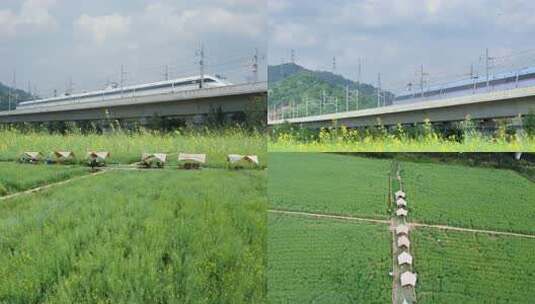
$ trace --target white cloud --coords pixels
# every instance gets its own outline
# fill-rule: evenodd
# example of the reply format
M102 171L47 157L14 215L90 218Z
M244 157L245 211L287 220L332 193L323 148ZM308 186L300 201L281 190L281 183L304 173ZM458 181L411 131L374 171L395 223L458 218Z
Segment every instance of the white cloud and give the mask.
M75 25L79 31L90 35L93 41L100 45L104 43L109 38L118 36L129 33L131 18L116 14L92 17L83 13L75 22Z
M0 36L4 35L7 36L14 36L22 29L28 29L32 31L40 31L54 29L57 25L56 19L50 15L49 9L56 3L56 0L26 0L22 5L19 13L17 14L10 10L0 10Z
M296 23L288 22L289 23L272 24L270 28L271 36L271 41L279 45L287 47L297 46L304 47L308 47L315 46L318 42L318 40L313 31L312 31L305 25L300 24Z
M221 33L245 36L250 37L257 37L264 31L265 25L264 23L265 19L261 14L262 10L257 13L247 12L242 12L235 10L231 10L220 7L207 6L205 7L198 7L180 10L174 7L159 3L146 6L144 19L148 21L155 20L162 26L167 29L181 35L188 35L193 36L204 33ZM244 2L249 3L253 1L230 1L233 2Z

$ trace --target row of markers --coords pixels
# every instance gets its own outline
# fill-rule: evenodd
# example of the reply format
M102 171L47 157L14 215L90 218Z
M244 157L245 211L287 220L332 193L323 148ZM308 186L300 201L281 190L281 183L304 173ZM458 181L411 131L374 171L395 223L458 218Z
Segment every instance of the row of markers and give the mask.
M42 162L51 163L73 163L77 160L73 151L54 151L46 160L44 156L41 152L24 152L18 160L23 163L30 163L34 164ZM196 169L205 164L207 160L206 154L201 154L179 153L178 160L183 168L190 169ZM167 154L163 153L143 153L139 163L140 167L151 168L163 168L167 160ZM247 155L231 154L227 156L227 163L234 166L246 165L259 166L259 158L255 155ZM110 156L110 152L98 152L95 151L87 153L86 158L87 164L92 167L102 167L106 165L106 161Z
M409 251L410 247L409 232L409 226L407 225L405 220L408 214L406 195L402 190L395 193L396 203L398 209L396 211L396 215L402 219L403 224L401 224L395 228L396 235L397 239L397 246L402 252L398 255L397 259L400 266L406 265L410 268L413 262L413 258ZM417 275L409 270L402 273L400 278L402 287L416 287ZM403 304L409 303L405 298Z

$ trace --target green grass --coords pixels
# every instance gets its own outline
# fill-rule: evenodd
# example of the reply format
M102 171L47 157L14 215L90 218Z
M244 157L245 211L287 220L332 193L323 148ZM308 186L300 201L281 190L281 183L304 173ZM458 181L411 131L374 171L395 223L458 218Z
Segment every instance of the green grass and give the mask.
M411 234L415 252L415 266L418 277L417 295L420 303L531 303L535 297L535 290L532 285L535 280L535 240L507 237L494 237L455 232L442 232L434 230L418 229Z
M34 165L22 165L14 163L0 162L0 196L34 188L47 184L57 182L88 173L88 168L60 166Z
M41 193L5 201L0 206L0 303L261 303L265 303L266 227L265 173L260 171L228 171L207 169L200 171L116 171L74 182L64 187L54 188Z
M266 140L264 135L260 133L253 133L238 129L228 129L220 131L207 131L200 133L191 133L183 134L177 131L169 134L155 134L148 132L129 134L119 131L103 135L93 134L83 135L79 133L70 133L66 135L53 135L46 133L22 133L15 131L0 131L0 160L17 160L24 151L38 151L47 155L53 151L62 150L74 151L76 156L80 159L84 159L88 151L101 150L111 152L110 163L131 163L139 161L143 152L154 153L175 153L169 156L169 160L175 161L178 156L177 152L196 153L207 153L207 167L225 167L227 154L254 154L259 156L262 168L266 166Z
M386 201L388 193L388 177L391 161L332 154L298 153L269 153L268 195L272 207L300 211L332 213L379 218L388 218Z
M386 303L391 301L391 278L388 274L391 269L392 261L390 255L391 236L386 225L361 224L275 215L270 215L268 230L268 295L269 303L318 303L335 303L339 304L354 303Z
M444 224L461 227L530 233L535 233L535 205L533 201L535 197L535 184L514 171L488 168L480 168L456 165L446 165L425 163L401 162L402 175L408 197L411 219L417 221L435 224Z

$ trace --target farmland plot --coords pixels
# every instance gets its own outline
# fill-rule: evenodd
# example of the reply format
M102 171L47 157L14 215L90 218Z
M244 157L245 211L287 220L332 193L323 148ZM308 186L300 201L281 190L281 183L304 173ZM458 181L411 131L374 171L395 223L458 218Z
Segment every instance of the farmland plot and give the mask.
M531 303L535 297L535 290L532 285L535 280L535 240L511 237L494 237L486 235L457 232L444 232L436 230L418 229L411 234L413 241L415 253L415 265L419 280L417 292L420 303Z
M270 215L268 230L268 295L269 303L335 303L339 304L360 303L386 303L391 301L391 279L388 274L391 269L390 245L391 237L387 225L381 225L341 222L330 220L309 219L282 215Z
M527 179L512 171L499 169L475 168L464 166L405 162L401 163L406 190L411 194L409 198L412 218L417 221L436 224L445 224L453 226L526 233L535 233L535 207L533 203L535 196L535 184Z
M85 168L62 166L30 165L26 165L4 162L0 162L0 196L41 186L52 183L57 182L88 173L88 169Z
M386 201L388 193L388 177L391 161L365 158L346 155L303 153L269 153L268 196L272 207L299 211L320 212L361 216L384 219L388 217Z
M0 303L265 303L266 223L265 174L260 171L244 171L232 172L208 169L196 172L184 171L109 172L40 193L3 202L0 209Z

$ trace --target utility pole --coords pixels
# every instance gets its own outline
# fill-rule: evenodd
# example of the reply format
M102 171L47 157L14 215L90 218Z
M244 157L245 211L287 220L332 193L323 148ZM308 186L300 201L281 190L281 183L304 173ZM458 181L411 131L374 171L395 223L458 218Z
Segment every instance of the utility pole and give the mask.
M169 80L169 71L167 63L164 68L164 77L166 81Z
M305 114L308 118L308 98L309 97L305 96Z
M325 94L326 96L325 90L322 90L322 97L320 101L320 115L322 115L323 111L323 105L325 101Z
M349 87L350 86L346 85L346 112L349 112Z
M377 107L380 107L381 89L381 73L378 73L377 86Z
M68 95L72 95L73 91L73 85L74 85L73 83L72 76L69 76L69 78L67 82L67 87L66 92Z
M360 91L361 71L361 58L359 58L358 65L357 85L356 106L357 110L359 109L359 105Z
M198 52L198 56L200 57L199 63L200 73L200 80L199 87L201 90L204 86L204 82L205 64L205 57L204 46L202 43Z
M333 57L332 66L332 72L335 73L336 71L336 57Z
M485 59L486 69L486 83L487 89L490 85L490 70L491 66L490 64L493 59L494 61L494 58L489 56L489 50L490 49L486 48L486 55Z
M252 65L254 81L255 83L258 82L258 77L259 59L258 50L256 47L255 52L255 53L253 57L253 65Z
M17 101L17 94L16 89L17 91L16 74L16 69L14 69L13 74L13 81L12 88L10 88L8 109L10 112L12 108L12 104L13 102L16 109Z
M121 90L123 89L126 82L127 76L127 74L125 66L122 64L121 63L120 80Z

